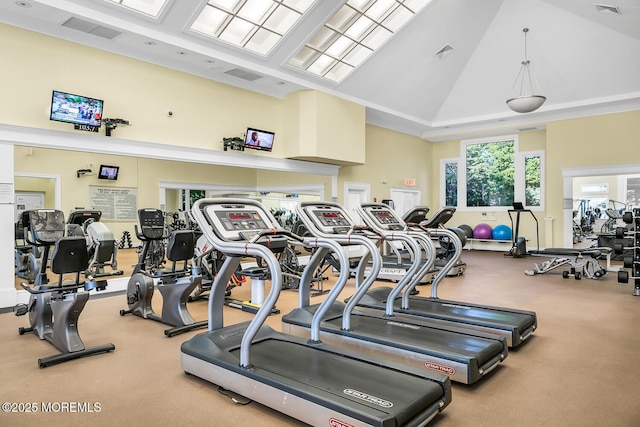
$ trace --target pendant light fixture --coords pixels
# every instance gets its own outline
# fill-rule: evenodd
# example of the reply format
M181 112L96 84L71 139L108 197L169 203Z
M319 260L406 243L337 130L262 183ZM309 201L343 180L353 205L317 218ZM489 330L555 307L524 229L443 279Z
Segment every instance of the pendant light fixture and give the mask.
M523 31L524 35L524 48L525 58L521 63L521 67L515 81L514 86L519 83L520 89L520 95L509 99L506 102L509 108L518 113L528 113L536 110L543 105L546 100L545 96L535 94L533 84L535 81L537 92L540 93L540 88L538 83L530 69L530 62L527 57L527 45L526 40L529 29L524 27Z

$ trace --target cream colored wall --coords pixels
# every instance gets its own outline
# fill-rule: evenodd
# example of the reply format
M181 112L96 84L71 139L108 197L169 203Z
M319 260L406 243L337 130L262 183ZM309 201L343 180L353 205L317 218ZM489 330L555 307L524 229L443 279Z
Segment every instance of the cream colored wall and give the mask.
M307 174L286 172L262 170L256 170L256 184L258 187L273 186L286 186L288 187L298 185L302 186L317 185L324 186L325 194L327 199L330 199L331 177L325 176Z
M371 197L379 202L383 199L390 199L390 188L404 188L421 191L422 203L428 203L433 196L432 192L433 184L430 168L432 155L432 144L426 142L420 138L371 125L366 125L366 145L365 150L366 164L361 166L346 166L341 168L338 181L338 188L343 189L345 182L367 183L371 185ZM416 179L416 185L411 187L405 186L404 181L408 178ZM339 190L338 197L340 203L344 203L343 192Z
M0 79L12 83L3 85L3 99L11 102L0 102L0 116L3 123L73 132L72 126L48 120L51 90L55 89L105 99L105 117L122 118L130 121L132 126L119 126L113 134L120 138L221 150L223 137L238 136L248 125L277 132L273 153L260 153L265 156L284 157L288 144L297 143L288 139L296 126L289 122L289 110L285 101L217 83L198 77L5 25L0 23L0 50L3 56ZM640 149L637 138L640 133L640 111L547 123L547 131L520 133L520 150L546 149L546 211L537 215L543 228L542 216L553 217L553 245L562 246L562 168L636 163ZM459 140L432 144L412 136L368 125L365 129L365 165L342 167L338 179L338 194L341 199L344 182L371 183L371 195L379 200L389 197L389 187L403 187L404 178L415 178L424 202L433 208L439 206L439 159L459 156ZM16 173L29 171L61 175L64 210L84 203L85 187L92 177L76 178L74 172L96 156L87 153L70 156L62 152L44 156L36 147L30 160L21 158L25 153L16 153ZM124 177L113 185L138 187L141 202L152 204L158 200L157 181L160 175ZM476 223L484 219L477 213L469 213L467 217L457 213L451 224ZM191 183L205 172L188 165L180 178ZM499 213L495 223L505 222L509 218ZM137 159L122 160L127 167ZM171 118L166 115L169 110L175 112ZM317 101L316 108L327 104ZM329 118L321 124L330 125Z
M51 209L55 208L55 180L48 178L17 177L16 176L14 183L14 192L33 192L44 193L44 207Z
M287 157L305 160L325 161L337 164L362 164L365 160L364 152L365 140L365 107L318 91L305 90L287 95L284 102L287 119L285 126L287 138L290 142L287 146L285 152Z
M562 234L564 225L562 220L563 214L563 201L562 168L592 167L606 165L622 165L639 163L640 155L640 145L637 140L640 133L640 111L631 111L615 114L611 114L592 117L551 122L547 124L546 171L547 187L547 215L555 218L553 225L553 246L563 246Z
M48 120L52 90L60 90L104 100L104 118L123 118L131 122L130 126L119 125L112 133L119 138L189 146L217 150L223 150L222 137L240 136L249 126L275 131L277 139L272 153L260 153L265 156L282 157L286 143L283 130L282 102L278 99L229 86L191 75L99 50L5 25L0 23L0 51L3 55L0 70L0 81L12 83L3 85L3 98L5 102L0 103L0 115L2 122L17 125L75 132L72 125ZM167 117L170 109L173 113L172 117Z

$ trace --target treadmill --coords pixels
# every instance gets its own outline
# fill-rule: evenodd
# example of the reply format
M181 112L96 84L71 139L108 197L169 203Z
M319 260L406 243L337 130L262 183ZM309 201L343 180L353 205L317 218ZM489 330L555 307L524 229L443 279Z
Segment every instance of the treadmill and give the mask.
M427 219L426 216L430 209L425 206L415 206L405 213L402 218L405 223L410 224L420 224L423 228L434 229L445 229L444 225L452 218L457 208L450 206L445 206L437 211L431 218ZM447 276L455 276L462 275L466 269L466 265L461 259L461 254L457 254L456 263L447 271ZM440 236L438 239L441 246L446 245L451 249L452 243L451 239L447 236ZM448 263L447 259L437 258L435 262L436 268L442 268Z
M424 426L451 402L451 383L446 375L411 368L377 358L330 346L319 340L317 330L303 338L277 332L264 323L278 297L282 282L282 271L274 254L293 243L314 249L318 252L331 251L338 257L342 268L337 282L325 299L327 308L336 299L349 277L348 262L339 245L329 240L311 237L303 238L279 228L277 221L265 206L254 200L234 199L200 199L193 205L192 212L204 235L216 249L225 255L225 259L214 281L209 299L209 329L182 344L181 360L184 371L311 425L344 426ZM271 280L270 290L262 306L251 321L229 326L223 326L224 291L229 279L243 257L261 257ZM306 267L302 280L313 276Z
M391 233L383 235L363 226L356 225L342 206L331 202L300 202L297 207L298 216L316 238L329 238L342 245L362 245L369 251L360 261L356 273L356 292L346 303L333 301L326 313L320 313L322 305L309 305L308 290L301 286L299 290L300 298L299 307L281 318L283 332L301 336L309 336L309 330L319 328L322 341L375 356L418 369L443 373L449 376L451 380L467 384L475 383L497 367L508 356L508 347L503 336L473 331L440 320L394 313L389 315L377 310L364 310L355 307L376 280L376 274L364 275L364 268L371 258L375 274L381 264L377 246L372 240L391 239ZM402 233L395 233L395 238L406 242L412 240ZM411 280L403 280L396 285L396 289L403 289ZM312 268L318 260L314 254L307 265ZM419 246L414 242L412 251Z
M537 317L535 312L509 308L482 305L466 302L439 299L437 295L438 285L447 273L447 269L453 267L462 250L461 242L452 231L441 228L430 228L415 224L407 225L388 205L372 203L362 205L358 211L364 222L374 228L382 230L391 230L406 229L421 232L428 236L450 234L450 239L455 248L455 254L432 283L431 296L427 297L413 295L409 292L415 284L407 288L401 297L395 295L390 299L393 289L388 287L373 289L357 303L364 307L388 311L393 300L393 311L407 314L457 323L461 326L469 329L501 335L505 338L509 346L513 348L517 347L526 341L533 333L537 327ZM381 221L382 216L386 221Z

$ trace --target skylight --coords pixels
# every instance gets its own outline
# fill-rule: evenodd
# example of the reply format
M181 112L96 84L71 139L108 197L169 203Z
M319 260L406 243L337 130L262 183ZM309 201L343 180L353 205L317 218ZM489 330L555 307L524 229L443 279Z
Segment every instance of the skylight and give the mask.
M342 80L413 18L413 16L433 0L348 0L305 44L303 48L290 60L289 64L319 76L338 82Z
M110 2L118 4L141 13L157 18L160 12L168 1L169 0L106 0Z
M190 28L201 33L247 49L266 56L271 50L313 4L316 0L209 0Z

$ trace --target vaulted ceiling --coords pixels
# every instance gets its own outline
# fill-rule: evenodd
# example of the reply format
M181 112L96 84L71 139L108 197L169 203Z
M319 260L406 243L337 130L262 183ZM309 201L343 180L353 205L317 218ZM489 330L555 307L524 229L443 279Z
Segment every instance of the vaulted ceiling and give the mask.
M369 123L437 141L463 135L481 135L488 130L538 128L553 120L640 109L640 0L608 0L606 4L591 0L433 0L342 81L335 82L292 67L289 62L313 35L345 4L345 0L317 0L297 21L290 32L266 55L251 52L224 41L206 37L190 28L206 4L206 0L169 0L155 19L108 0L5 0L0 3L0 22L157 64L253 91L280 98L291 92L306 89L320 90L365 105ZM527 54L534 76L547 100L539 110L524 114L512 112L504 102L518 93L516 80L524 54L524 27L531 29L527 34ZM438 54L444 48L449 52Z

